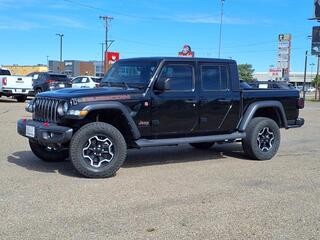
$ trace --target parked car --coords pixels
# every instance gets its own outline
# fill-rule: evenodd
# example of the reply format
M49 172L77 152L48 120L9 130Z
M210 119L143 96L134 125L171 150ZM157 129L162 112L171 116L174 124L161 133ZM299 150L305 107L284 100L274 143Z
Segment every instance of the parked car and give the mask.
M72 80L72 88L96 88L100 86L100 83L102 79L101 77L89 76L79 76L73 79Z
M25 102L27 98L29 95L33 95L32 79L31 77L23 76L12 76L10 71L6 69L0 69L0 97L2 96L11 97L15 98L18 102Z
M50 73L44 72L46 73L33 73L28 75L31 76L33 80L33 88L36 94L43 92L50 91L58 90L61 89L71 87L70 79L65 75L63 74Z
M316 88L312 87L311 87L307 89L307 93L308 92L312 93L316 91Z
M240 80L240 89L243 89L241 90L246 89L252 89L252 86L251 86L246 82L242 80Z
M102 81L102 87L95 89L66 89L38 94L34 100L27 105L26 110L32 113L33 119L22 119L18 121L17 128L19 134L29 139L30 147L34 154L45 161L60 161L69 158L75 169L85 177L99 178L114 176L125 160L128 148L157 147L184 144L200 149L209 149L216 143L227 143L241 141L245 152L254 160L268 160L274 157L280 147L280 128L289 129L304 126L304 119L299 117L299 109L304 108L304 100L299 97L299 92L291 89L255 89L241 90L236 61L231 60L192 58L137 58L135 59L121 60L114 64Z
M271 80L267 81L255 81L248 84L253 88L258 89L295 89L293 85L285 81L280 81Z

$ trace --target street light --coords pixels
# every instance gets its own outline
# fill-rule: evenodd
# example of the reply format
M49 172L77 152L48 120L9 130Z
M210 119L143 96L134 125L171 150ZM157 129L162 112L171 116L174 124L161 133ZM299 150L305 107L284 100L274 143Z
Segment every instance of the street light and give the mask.
M222 30L223 20L224 8L224 4L225 0L221 0L221 12L220 27L219 42L219 49L218 58L222 57L221 56L221 51L222 35Z
M55 34L60 37L60 64L62 61L62 50L63 52L62 48L63 44L63 40L64 34L57 34L59 33Z
M315 65L315 63L310 63L309 66L311 66L311 83L313 79L313 69Z

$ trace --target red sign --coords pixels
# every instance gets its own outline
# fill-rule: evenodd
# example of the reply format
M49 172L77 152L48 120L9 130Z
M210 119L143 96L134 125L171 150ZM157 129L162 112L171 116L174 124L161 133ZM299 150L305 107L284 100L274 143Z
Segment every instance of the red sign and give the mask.
M184 46L181 52L178 53L179 57L194 57L195 55L196 54L192 51L190 46L188 45L184 45Z
M120 56L119 52L106 52L106 56L105 60L106 59L108 64L111 65L118 61L119 61L120 57Z

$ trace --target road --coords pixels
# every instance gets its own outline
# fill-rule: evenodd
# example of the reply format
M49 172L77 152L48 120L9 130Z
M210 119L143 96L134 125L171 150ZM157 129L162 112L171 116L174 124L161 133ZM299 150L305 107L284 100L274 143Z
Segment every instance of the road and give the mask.
M142 150L130 150L127 161L114 178L106 179L86 179L79 176L74 170L70 162L49 164L41 161L30 152L27 141L16 134L16 119L29 115L24 112L24 105L10 100L0 99L0 139L0 239L180 239L320 239L320 103L308 103L301 115L306 118L306 127L282 132L282 142L280 152L272 161L260 162L250 160L242 153L241 146L236 144L217 146L207 151L195 150L188 146L154 148Z

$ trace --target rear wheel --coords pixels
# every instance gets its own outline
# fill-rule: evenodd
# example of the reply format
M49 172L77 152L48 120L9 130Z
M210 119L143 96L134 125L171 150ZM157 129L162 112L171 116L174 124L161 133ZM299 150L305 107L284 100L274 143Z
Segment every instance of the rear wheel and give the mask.
M70 146L70 158L72 163L78 172L86 177L93 178L105 178L114 176L126 159L127 147L126 142L120 131L111 125L100 122L94 122L86 125L79 129L73 137Z
M27 100L27 96L17 96L16 98L17 102L25 102Z
M36 95L42 92L41 88L37 88L35 92L36 94Z
M242 142L243 148L246 154L248 154L252 159L259 160L270 160L275 156L278 151L280 144L281 139L279 127L276 122L268 118L258 117L253 119L252 119L248 126L246 130L246 138Z
M195 148L198 149L204 150L209 149L216 143L212 142L204 142L202 143L191 143L190 145Z
M44 161L49 162L59 162L64 161L67 157L68 159L68 151L64 149L57 149L44 146L34 141L30 140L29 139L29 144L32 151L37 157Z

